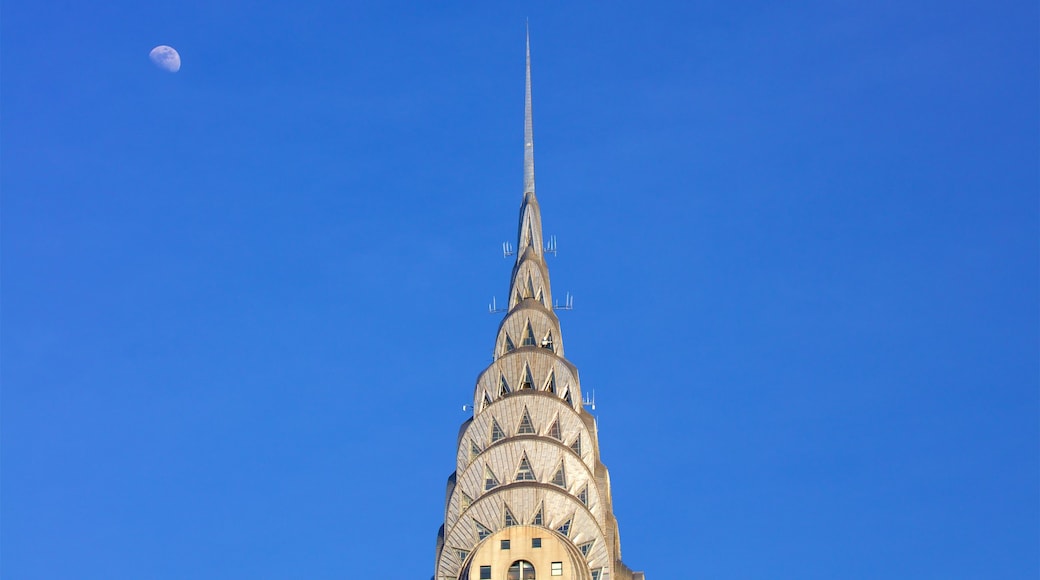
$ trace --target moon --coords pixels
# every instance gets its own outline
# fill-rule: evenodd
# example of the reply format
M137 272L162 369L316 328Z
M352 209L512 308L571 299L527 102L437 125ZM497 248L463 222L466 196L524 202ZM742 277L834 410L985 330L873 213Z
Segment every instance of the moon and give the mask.
M150 52L149 57L154 64L158 67L169 72L174 73L180 69L181 63L180 54L173 48L166 45L162 45L154 47Z

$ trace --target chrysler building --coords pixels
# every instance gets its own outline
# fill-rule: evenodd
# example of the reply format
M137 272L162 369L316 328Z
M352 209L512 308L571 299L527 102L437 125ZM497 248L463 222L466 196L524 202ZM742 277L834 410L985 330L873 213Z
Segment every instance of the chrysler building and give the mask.
M644 580L643 572L634 572L622 563L618 526L613 513L609 473L600 459L596 419L584 408L577 368L565 358L564 342L551 293L539 207L535 192L530 50L528 38L526 64L523 198L520 206L518 236L506 312L495 337L493 361L478 377L473 397L473 416L462 424L458 436L455 472L449 477L445 501L445 521L438 534L434 580Z

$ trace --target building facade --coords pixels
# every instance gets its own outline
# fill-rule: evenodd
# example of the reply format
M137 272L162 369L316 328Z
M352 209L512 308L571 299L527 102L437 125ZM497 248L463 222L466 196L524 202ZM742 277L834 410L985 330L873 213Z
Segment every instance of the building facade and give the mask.
M449 478L446 495L445 521L437 536L435 580L643 580L643 573L630 571L622 562L618 526L612 511L609 473L600 460L596 419L584 408L577 368L565 358L563 337L554 306L545 254L539 206L535 193L530 54L528 40L526 66L524 168L524 191L520 210L518 238L506 312L495 339L493 362L479 375L474 393L473 414L459 430L455 472Z

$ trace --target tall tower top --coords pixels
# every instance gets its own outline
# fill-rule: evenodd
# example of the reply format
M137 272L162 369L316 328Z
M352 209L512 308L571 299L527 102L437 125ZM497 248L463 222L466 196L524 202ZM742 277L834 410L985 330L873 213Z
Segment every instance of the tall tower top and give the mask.
M597 423L584 407L577 368L565 358L560 323L554 310L543 243L540 209L535 195L530 46L528 34L526 56L524 191L519 214L517 258L512 270L509 305L497 332L492 361L476 380L471 418L463 423L457 439L456 470L448 479L444 523L438 533L435 580L465 580L523 578L558 576L575 580L643 580L643 574L631 571L622 563L617 523L613 513L608 470L600 460Z
M524 150L524 193L535 194L533 128L531 76L531 65L529 29L526 34L526 73L525 96L525 117Z

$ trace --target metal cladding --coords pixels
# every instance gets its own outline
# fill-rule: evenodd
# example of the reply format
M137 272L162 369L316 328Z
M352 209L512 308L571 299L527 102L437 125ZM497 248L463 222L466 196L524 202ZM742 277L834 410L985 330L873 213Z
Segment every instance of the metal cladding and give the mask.
M508 304L494 343L493 362L478 376L473 395L473 416L460 426L455 471L449 478L446 492L444 522L437 539L435 580L477 579L497 565L493 578L506 578L505 568L514 557L509 573L525 574L525 566L532 566L541 577L557 576L587 580L641 580L644 574L631 571L622 563L617 523L612 512L609 472L600 460L596 420L584 407L577 368L564 357L563 339L551 292L542 234L540 208L535 195L530 50L528 39L526 61L524 148L524 190L520 209L515 264L512 270ZM552 562L537 559L551 554Z

